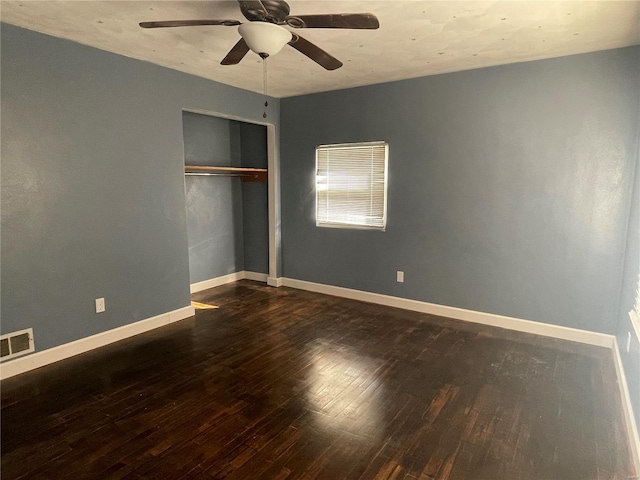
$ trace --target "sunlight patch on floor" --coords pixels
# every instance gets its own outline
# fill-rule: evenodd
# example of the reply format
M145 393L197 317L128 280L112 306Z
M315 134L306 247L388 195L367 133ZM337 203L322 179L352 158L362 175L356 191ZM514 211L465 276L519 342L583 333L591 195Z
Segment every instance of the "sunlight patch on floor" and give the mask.
M220 306L208 304L192 301L191 304L195 309L218 309L219 307Z

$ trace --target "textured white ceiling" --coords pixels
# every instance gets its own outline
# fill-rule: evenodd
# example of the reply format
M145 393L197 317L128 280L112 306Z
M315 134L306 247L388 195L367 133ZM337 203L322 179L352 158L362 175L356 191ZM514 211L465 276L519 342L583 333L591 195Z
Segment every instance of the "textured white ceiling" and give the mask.
M506 1L332 1L289 0L292 14L371 12L378 16L381 26L378 30L309 29L296 31L342 61L344 67L328 72L289 46L268 60L270 96L284 97L449 72L627 46L640 43L640 1ZM219 62L240 37L236 27L211 26L158 29L143 29L138 26L139 21L225 18L245 21L235 1L2 1L0 5L1 21L146 61L257 92L262 91L262 65L258 56L250 52L238 66L221 66Z

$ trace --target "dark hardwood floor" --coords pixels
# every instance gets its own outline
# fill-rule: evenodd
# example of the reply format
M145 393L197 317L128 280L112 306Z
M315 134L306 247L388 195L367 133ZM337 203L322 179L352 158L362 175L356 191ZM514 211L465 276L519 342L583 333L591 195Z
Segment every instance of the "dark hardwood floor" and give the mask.
M255 282L243 281L193 295L196 301L220 307L199 311L195 317L2 382L2 479L44 479L324 479L625 480L636 474L631 466L612 361L607 350L285 288L274 289Z

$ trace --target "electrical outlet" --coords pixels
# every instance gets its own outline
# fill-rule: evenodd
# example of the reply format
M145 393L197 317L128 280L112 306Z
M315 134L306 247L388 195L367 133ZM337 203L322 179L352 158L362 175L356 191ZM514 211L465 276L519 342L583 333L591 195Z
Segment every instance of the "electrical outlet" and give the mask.
M402 271L397 271L397 278L396 278L398 283L403 283L404 281L404 272Z
M630 351L631 341L631 333L629 330L626 345L626 352L628 352Z
M103 298L97 298L99 299L95 299L95 303L96 313L100 313L105 312L106 308L105 303L105 299Z

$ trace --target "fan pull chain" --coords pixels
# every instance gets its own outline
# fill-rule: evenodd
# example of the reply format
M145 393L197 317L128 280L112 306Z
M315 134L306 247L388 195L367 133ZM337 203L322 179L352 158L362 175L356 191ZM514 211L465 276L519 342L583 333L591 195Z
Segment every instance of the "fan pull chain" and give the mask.
M263 113L263 118L267 118L266 107L268 107L268 100L267 102L268 94L268 83L267 60L267 55L263 56L261 54L261 56L263 60L263 88L265 99L264 105L265 109Z

